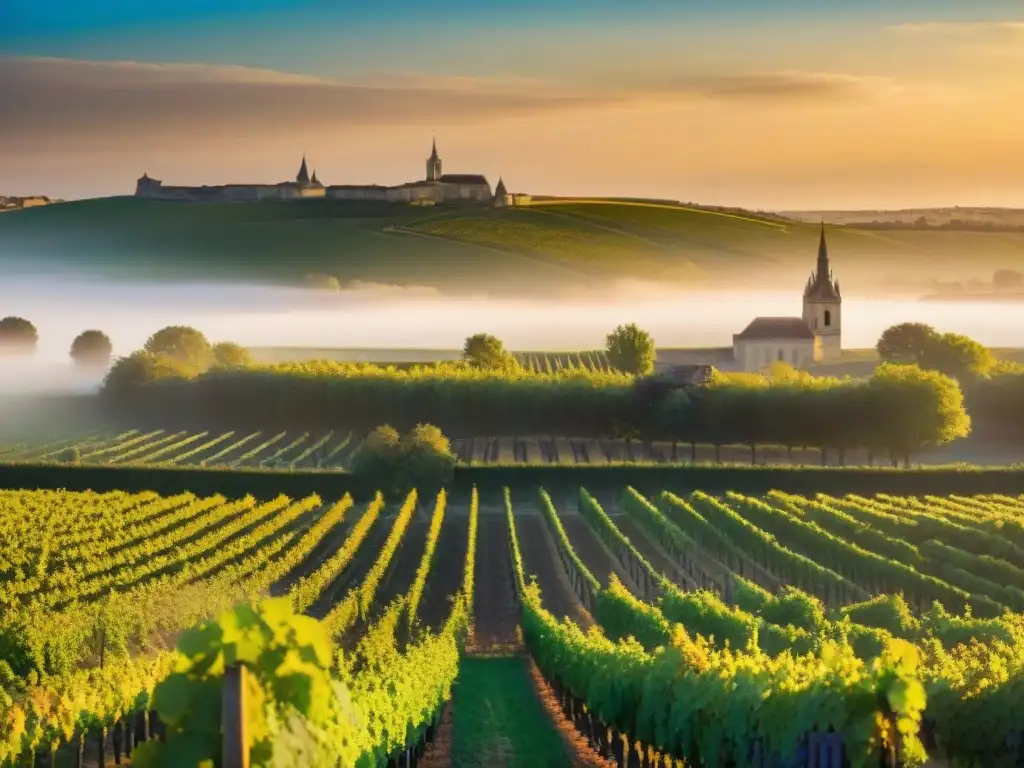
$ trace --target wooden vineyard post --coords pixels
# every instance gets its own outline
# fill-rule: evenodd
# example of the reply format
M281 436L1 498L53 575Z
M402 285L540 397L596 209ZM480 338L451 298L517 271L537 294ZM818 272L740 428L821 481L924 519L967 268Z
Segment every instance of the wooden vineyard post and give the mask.
M223 745L222 762L223 768L250 768L250 759L248 748L247 723L246 712L247 707L246 668L242 664L234 664L226 668L223 683L222 702Z

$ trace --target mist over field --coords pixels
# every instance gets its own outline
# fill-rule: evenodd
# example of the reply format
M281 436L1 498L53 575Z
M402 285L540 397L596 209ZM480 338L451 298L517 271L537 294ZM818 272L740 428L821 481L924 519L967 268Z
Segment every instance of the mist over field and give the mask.
M651 332L660 347L731 346L731 339L755 316L798 315L801 309L800 286L789 292L684 292L646 283L621 283L601 291L578 291L556 300L445 296L433 289L356 283L338 291L200 284L129 283L53 277L16 277L0 283L0 316L15 315L29 319L39 330L39 346L30 370L9 360L0 367L0 388L62 382L61 388L83 388L86 380L72 370L67 352L75 335L88 328L102 329L111 338L116 356L139 349L150 334L164 326L182 324L197 327L213 342L229 340L248 346L458 349L467 335L482 331L496 334L513 350L593 349L603 346L605 334L619 323L635 322ZM846 295L843 308L844 349L871 347L886 326L912 320L968 335L989 346L1024 346L1024 303L921 302L908 299L874 299Z

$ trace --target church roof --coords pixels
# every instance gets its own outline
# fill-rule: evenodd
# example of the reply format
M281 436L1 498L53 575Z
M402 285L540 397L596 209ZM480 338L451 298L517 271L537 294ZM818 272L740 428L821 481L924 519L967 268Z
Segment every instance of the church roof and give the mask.
M445 183L469 185L475 185L490 186L485 176L477 174L445 174L439 177L440 182Z
M495 189L495 195L502 195L507 194L507 190L503 181L503 178L499 177L499 180Z
M814 301L836 301L840 300L838 281L833 282L830 265L824 226L824 221L822 223L820 235L816 270L811 276L805 289L804 298Z
M757 317L740 333L733 338L739 340L812 339L816 337L805 320L799 317Z
M303 184L309 184L310 180L307 168L306 157L303 154L302 162L296 178L296 183Z

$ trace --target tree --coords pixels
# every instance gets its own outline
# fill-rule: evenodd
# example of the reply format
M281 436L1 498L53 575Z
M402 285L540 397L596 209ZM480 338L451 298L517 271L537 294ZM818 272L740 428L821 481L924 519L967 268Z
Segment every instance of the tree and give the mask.
M917 359L921 367L930 370L934 370L958 379L982 376L988 374L995 364L995 358L987 348L966 336L952 333L946 333L931 339Z
M128 399L144 385L158 380L172 378L189 378L195 374L195 369L175 358L163 355L157 355L141 350L116 360L106 374L100 394L112 400Z
M938 335L932 327L923 323L909 322L893 326L885 330L875 346L882 361L901 363L918 363L926 348Z
M249 350L233 342L220 342L212 346L212 353L215 364L219 366L228 367L247 367L251 365L253 361Z
M467 338L465 342L462 354L462 358L472 366L482 368L490 368L503 367L511 356L505 349L503 343L493 335L481 333Z
M86 330L81 333L73 340L70 350L70 356L76 365L86 368L104 368L109 364L112 352L112 345L110 339L104 332L97 330Z
M403 437L401 442L404 456L406 485L410 488L438 489L452 480L455 463L455 457L451 450L451 443L438 427L427 424L419 424Z
M972 423L964 407L963 394L956 381L940 372L925 370L913 365L882 364L875 372L868 385L870 401L867 408L875 417L873 421L879 435L869 442L887 447L895 462L901 457L908 465L910 454L924 447L938 445L969 435Z
M168 326L158 331L148 338L144 346L144 351L153 355L161 355L176 359L180 362L201 370L208 368L214 358L210 343L201 332L193 328L185 326Z
M420 424L403 436L388 425L380 426L371 431L357 450L349 466L354 474L367 480L368 484L385 489L391 493L403 493L413 488L424 490L438 489L451 480L455 464L449 441L438 428L427 424Z
M13 354L30 355L35 351L38 341L38 333L34 325L25 318L10 316L0 320L0 352Z
M1001 269L994 272L992 281L994 286L998 288L1019 288L1024 286L1024 274L1013 270Z
M618 370L636 375L646 375L653 371L656 354L653 340L649 333L641 329L634 323L626 325L621 325L608 335L606 341L606 352L610 364Z

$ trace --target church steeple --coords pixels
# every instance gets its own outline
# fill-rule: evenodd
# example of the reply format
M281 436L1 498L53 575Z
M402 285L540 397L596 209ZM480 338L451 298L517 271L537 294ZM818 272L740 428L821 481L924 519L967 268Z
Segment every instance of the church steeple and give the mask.
M314 169L310 180L311 184L315 185L319 185L320 183L317 177L316 170Z
M817 270L818 276L830 276L831 271L829 264L828 250L825 232L824 222L822 219L821 226L817 260Z
M431 154L426 162L426 181L438 181L442 175L442 163L437 151L436 142L436 136L433 141Z
M295 181L300 184L310 184L310 179L307 167L306 158L304 154L303 156L300 168Z
M838 281L834 280L831 269L824 224L822 219L820 232L816 268L812 273L805 288L805 298L817 301L834 301L839 299Z

